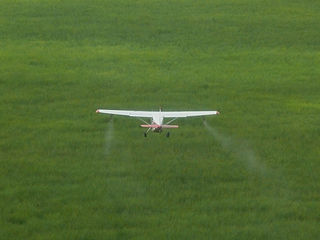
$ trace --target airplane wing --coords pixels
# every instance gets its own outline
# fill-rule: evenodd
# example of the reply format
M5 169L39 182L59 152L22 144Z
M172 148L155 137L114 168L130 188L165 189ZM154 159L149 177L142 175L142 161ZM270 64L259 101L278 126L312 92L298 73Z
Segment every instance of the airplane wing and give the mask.
M150 111L139 111L121 110L113 110L103 109L100 109L96 110L97 113L101 113L114 115L118 115L134 117L149 117L151 118L154 114L154 112Z
M166 118L174 118L191 117L201 116L214 115L219 114L219 112L217 111L178 111L176 112L161 112L162 116Z

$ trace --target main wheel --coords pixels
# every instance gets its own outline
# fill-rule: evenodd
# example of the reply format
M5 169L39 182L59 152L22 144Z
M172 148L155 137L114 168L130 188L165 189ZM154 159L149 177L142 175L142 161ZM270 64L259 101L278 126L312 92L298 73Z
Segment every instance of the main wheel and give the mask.
M147 133L145 131L144 133L144 137L147 137Z
M167 132L166 137L168 138L170 136L170 132Z

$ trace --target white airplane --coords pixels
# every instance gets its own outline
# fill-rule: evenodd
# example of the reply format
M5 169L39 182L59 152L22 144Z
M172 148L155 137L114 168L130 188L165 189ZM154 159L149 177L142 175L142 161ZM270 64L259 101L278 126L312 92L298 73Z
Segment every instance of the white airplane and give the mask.
M202 116L213 115L219 114L219 111L163 111L162 111L161 107L159 111L145 111L123 110L117 110L101 109L97 109L95 113L101 113L113 115L120 115L124 116L135 117L144 122L145 124L139 125L144 128L148 128L146 132L144 132L144 136L147 137L147 133L151 130L154 132L161 133L163 129L169 129L178 128L178 125L168 125L172 122L178 118ZM151 118L151 122L150 124L141 118ZM164 124L163 123L164 118L172 118L171 120ZM166 136L169 137L171 133L167 132Z

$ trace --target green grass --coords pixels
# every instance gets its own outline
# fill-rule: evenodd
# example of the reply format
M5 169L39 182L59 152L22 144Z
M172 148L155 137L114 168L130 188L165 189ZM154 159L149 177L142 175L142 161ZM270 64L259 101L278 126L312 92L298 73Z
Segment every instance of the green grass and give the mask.
M319 239L320 183L319 171L320 111L320 47L319 16L320 5L317 1L235 0L202 1L188 0L163 1L153 0L67 1L1 0L0 8L0 239ZM151 110L157 110L160 105L167 110L220 110L222 115L206 118L209 126L205 127L200 119L177 120L180 129L173 131L169 140L163 135L151 134L145 139L138 120L94 114L97 108Z

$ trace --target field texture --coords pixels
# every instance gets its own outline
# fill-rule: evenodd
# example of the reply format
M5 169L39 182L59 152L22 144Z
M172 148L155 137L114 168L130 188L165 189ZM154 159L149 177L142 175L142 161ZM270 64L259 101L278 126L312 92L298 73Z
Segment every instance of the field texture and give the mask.
M320 239L320 94L320 2L312 0L211 0L207 1L187 0L113 0L103 1L65 0L0 0L0 239L219 239ZM220 116L207 117L204 123L200 117L176 121L182 128L171 131L171 137L166 139L165 134L151 134L144 139L139 120L95 114L96 108L151 110L158 110L160 105L166 110L220 110Z

